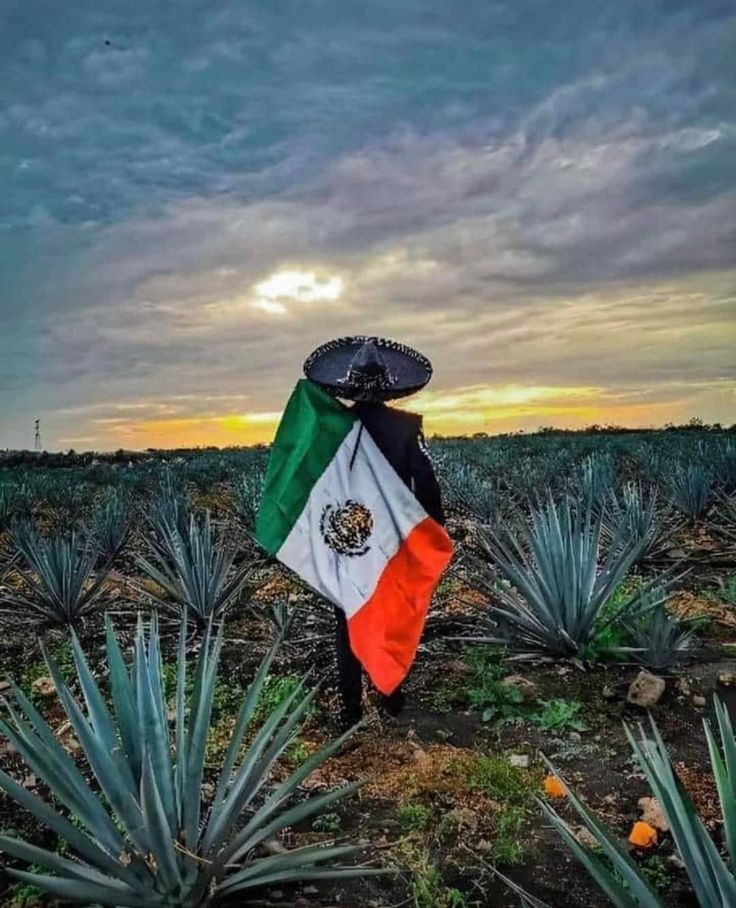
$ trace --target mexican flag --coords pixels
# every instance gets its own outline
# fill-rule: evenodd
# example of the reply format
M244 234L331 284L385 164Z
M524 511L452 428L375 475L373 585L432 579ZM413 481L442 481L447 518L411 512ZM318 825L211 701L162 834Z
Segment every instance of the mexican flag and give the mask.
M353 413L311 381L300 380L288 403L274 439L255 533L260 544L346 614L352 650L378 689L386 695L394 691L405 677L413 661L433 593L453 550L445 529L429 517Z

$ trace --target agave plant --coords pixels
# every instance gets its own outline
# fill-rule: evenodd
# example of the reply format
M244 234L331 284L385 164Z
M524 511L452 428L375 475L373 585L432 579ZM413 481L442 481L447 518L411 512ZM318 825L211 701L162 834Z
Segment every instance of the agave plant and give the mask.
M97 557L94 548L74 531L47 539L42 537L28 524L20 524L12 531L12 540L17 552L16 569L23 581L23 586L6 588L0 613L14 621L28 620L48 626L72 625L96 607L105 590L105 581L109 571L109 564L96 568Z
M446 473L445 482L448 504L461 515L471 517L483 526L497 525L500 508L497 490L482 470L467 464L453 464Z
M676 528L666 525L657 518L657 491L647 494L639 482L629 482L624 486L621 497L611 493L603 514L603 537L610 541L618 534L620 538L629 538L642 543L637 561L653 560L662 556L666 551L668 542Z
M622 622L631 640L631 647L621 648L629 651L635 660L653 671L667 671L688 655L692 648L695 630L693 626L667 613L665 604L669 593L662 587L654 586L642 590L626 612Z
M629 728L625 729L636 758L653 792L663 811L698 904L704 908L728 908L736 904L736 741L726 708L715 698L714 705L720 745L708 721L704 722L713 774L716 782L722 814L725 844L730 861L726 863L676 776L656 724L650 719L651 737L647 737L641 728L638 742ZM569 789L568 799L597 842L602 856L582 846L569 826L549 804L542 803L542 809L582 865L617 908L665 908L665 904L654 891L638 867L610 833Z
M227 547L222 539L215 538L212 527L210 514L207 510L201 523L191 514L187 529L183 532L176 524L163 521L159 527L159 535L151 537L150 542L153 561L138 557L137 562L144 572L166 592L177 608L186 610L202 626L214 617L218 618L238 600L247 582L252 565L248 562L237 568L233 567L236 553L234 548ZM171 608L172 602L153 595L154 600L164 608Z
M235 510L239 519L250 535L255 532L256 519L259 506L265 478L265 472L262 468L254 467L243 475L235 485L234 490L234 502Z
M158 488L151 500L146 515L149 526L154 535L160 538L166 536L169 527L177 528L180 532L185 533L188 526L188 503L185 494L174 485L171 473L167 468L160 480Z
M511 586L499 588L487 571L481 571L480 579L489 591L500 598L502 605L493 607L489 616L493 631L486 641L503 643L524 651L566 656L580 656L594 635L599 614L639 554L642 543L626 538L624 528L618 530L600 566L601 515L594 517L590 500L583 505L566 498L559 504L550 497L546 505L532 509L530 521L522 526L520 537L507 527L501 533L487 532L480 537L487 556Z
M598 512L603 508L612 491L614 483L614 470L612 458L609 454L591 454L584 460L580 469L580 482L575 488L580 488L583 499L589 501L594 511Z
M113 491L106 498L103 504L94 516L91 534L98 549L99 556L103 563L112 563L123 550L130 536L131 526L130 506L128 501L121 495Z
M0 532L9 529L14 520L18 519L21 512L27 504L29 496L27 486L8 483L2 483L0 486Z
M676 465L667 478L667 486L670 499L677 509L693 521L697 520L702 517L710 502L713 491L713 477L709 470L697 463L684 464L680 463Z
M58 695L100 790L96 792L28 698L13 685L7 720L0 720L0 732L12 743L32 771L47 785L54 802L43 800L0 771L0 787L68 845L74 859L33 845L19 838L0 836L0 851L51 872L38 874L7 867L12 876L37 886L59 898L111 906L204 908L225 897L288 881L344 878L372 872L355 867L335 867L334 862L355 854L358 849L348 845L310 845L264 857L258 847L277 836L280 831L318 813L355 790L354 784L292 804L300 784L342 745L345 735L312 755L283 781L269 787L271 769L298 732L317 691L298 686L262 723L243 752L245 734L251 725L278 642L263 662L242 704L208 810L202 800L205 754L222 641L222 630L213 638L209 628L199 654L189 700L185 643L186 621L182 620L178 653L173 736L169 730L157 618L153 615L148 636L139 617L131 665L127 666L111 624L106 618L106 644L111 690L110 706L95 680L76 636L71 637L78 684L86 707L80 706L51 657L44 655Z

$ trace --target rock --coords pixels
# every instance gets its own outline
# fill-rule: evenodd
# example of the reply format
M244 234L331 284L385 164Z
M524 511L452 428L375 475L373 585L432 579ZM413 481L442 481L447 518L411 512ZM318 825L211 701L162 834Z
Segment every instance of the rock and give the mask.
M23 787L29 790L36 788L38 783L36 776L32 773L25 775L23 782Z
M472 667L465 662L459 659L451 660L445 665L445 672L455 675L462 675L466 676L473 673Z
M641 797L638 802L638 807L641 813L641 820L661 832L667 832L669 828L665 815L657 799L650 797Z
M692 701L693 705L700 708L705 707L707 702L705 696L697 694L692 696Z
M446 818L454 825L458 828L464 828L474 832L478 826L478 816L476 812L469 808L459 807L451 810L446 814Z
M537 691L536 685L532 682L520 675L516 674L504 677L501 682L502 686L512 687L520 691L523 703L530 703L536 701Z
M613 687L609 685L605 685L602 690L602 695L603 699L608 700L613 700L617 699L617 694Z
M648 708L657 704L660 700L665 690L666 685L664 679L649 672L642 670L630 686L626 698L628 702L643 708Z
M32 685L33 689L42 697L47 698L55 694L56 690L53 680L50 677L44 676L35 680Z
M428 754L421 748L417 747L413 753L414 759L418 762L425 762L429 760Z
M528 754L511 754L509 757L509 761L510 765L519 768L527 769L529 766L530 759Z
M590 849L597 849L598 845L598 842L594 834L585 826L578 826L574 832L575 838L582 847Z
M7 692L11 689L11 683L8 681L2 680L4 681L0 681L0 694Z
M721 686L728 686L728 687L736 685L736 677L733 672L724 670L718 672L717 679L717 683Z
M685 696L689 696L691 692L691 687L690 683L688 679L684 677L681 677L677 679L676 685L678 690Z
M569 740L576 743L582 741L582 736L580 732L575 731L571 731L568 736Z

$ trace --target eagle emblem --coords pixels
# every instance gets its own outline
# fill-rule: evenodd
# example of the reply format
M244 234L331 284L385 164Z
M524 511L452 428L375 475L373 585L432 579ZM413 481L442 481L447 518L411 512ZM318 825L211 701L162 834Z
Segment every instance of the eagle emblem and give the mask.
M320 532L326 545L338 554L352 557L365 555L370 549L368 542L373 530L373 515L366 506L349 498L341 505L326 504L320 517Z

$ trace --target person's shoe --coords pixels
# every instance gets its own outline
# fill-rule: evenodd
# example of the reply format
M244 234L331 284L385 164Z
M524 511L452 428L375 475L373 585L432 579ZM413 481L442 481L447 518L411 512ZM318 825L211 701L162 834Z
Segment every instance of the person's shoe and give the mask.
M382 699L382 705L385 711L392 717L396 717L401 713L405 706L406 702L406 698L403 690L399 689L389 696L384 696Z
M342 708L337 719L337 725L339 733L344 733L359 723L362 719L362 707L358 704L357 706L345 707Z

